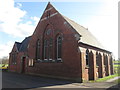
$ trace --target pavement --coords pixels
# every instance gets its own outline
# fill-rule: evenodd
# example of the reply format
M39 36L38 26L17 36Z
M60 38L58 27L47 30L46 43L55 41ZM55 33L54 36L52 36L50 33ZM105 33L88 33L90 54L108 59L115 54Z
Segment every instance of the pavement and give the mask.
M110 88L114 86L116 86L113 88L119 88L120 84L119 86L112 82L106 83L108 82L104 82L98 83L99 82L95 83L75 83L63 85L54 86L42 87L45 88L104 88L105 89Z
M120 90L119 88L120 86L120 84L117 84L113 81L115 80L119 78L120 78L120 77L116 77L112 79L108 80L105 82L98 82L92 83L94 82L90 83L92 82L80 83L75 83L70 81L57 79L49 78L48 78L37 76L22 74L15 73L9 72L3 72L2 75L2 87L5 88L25 88L30 90L34 90L42 88L100 88L105 90L109 88L117 88Z
M106 81L107 82L113 82L118 79L120 79L120 76L116 77L115 77L111 79Z

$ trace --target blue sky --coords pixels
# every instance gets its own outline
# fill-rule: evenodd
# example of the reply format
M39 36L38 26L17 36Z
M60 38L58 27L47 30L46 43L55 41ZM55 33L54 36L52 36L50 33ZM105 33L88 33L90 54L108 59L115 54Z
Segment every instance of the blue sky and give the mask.
M66 16L75 21L81 25L89 29L98 39L106 48L114 53L115 57L118 57L117 53L118 47L117 38L118 40L117 33L118 29L117 28L117 2L115 2L112 0L112 2L88 2L51 2L51 3L59 12L65 16ZM46 7L48 2L15 2L12 0L7 0L7 2L3 0L0 0L0 9L1 7L0 12L0 37L0 53L2 53L0 56L0 58L4 56L8 56L10 52L15 41L19 41L20 42L26 37L32 34L43 12ZM110 37L113 36L115 37ZM113 34L114 32L114 36Z
M81 21L81 23L87 21L88 18L89 20L90 16L95 15L97 15L99 13L99 9L101 8L104 3L102 2L92 2L88 3L84 2L78 2L80 3L76 2L51 2L52 5L62 14L70 18L76 19L76 17L78 17L77 21ZM30 18L32 15L32 17L36 16L37 17L41 17L41 14L42 16L44 10L46 7L48 2L20 2L22 5L21 9L27 11L27 14ZM26 20L28 20L28 17L25 17ZM15 6L17 6L17 3L19 2L15 3Z

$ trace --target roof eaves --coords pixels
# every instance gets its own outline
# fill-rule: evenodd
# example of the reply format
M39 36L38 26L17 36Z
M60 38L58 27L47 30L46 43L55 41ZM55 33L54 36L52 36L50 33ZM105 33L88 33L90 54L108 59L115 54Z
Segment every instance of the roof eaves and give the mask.
M81 44L94 48L104 51L109 53L113 53L109 51L108 50L97 47L91 45L81 42L79 42L79 46Z

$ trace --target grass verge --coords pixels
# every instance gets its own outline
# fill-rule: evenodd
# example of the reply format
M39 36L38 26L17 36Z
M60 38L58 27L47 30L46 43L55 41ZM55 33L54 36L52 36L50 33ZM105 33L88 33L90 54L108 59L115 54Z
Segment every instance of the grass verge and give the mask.
M116 84L120 83L120 79L118 79L116 80L115 81Z
M114 75L107 76L103 78L99 78L95 81L89 81L92 82L103 82L113 78L118 76L118 74L114 74ZM116 82L118 82L117 80ZM120 81L120 80L119 79L119 81Z
M114 65L114 67L120 67L120 65Z

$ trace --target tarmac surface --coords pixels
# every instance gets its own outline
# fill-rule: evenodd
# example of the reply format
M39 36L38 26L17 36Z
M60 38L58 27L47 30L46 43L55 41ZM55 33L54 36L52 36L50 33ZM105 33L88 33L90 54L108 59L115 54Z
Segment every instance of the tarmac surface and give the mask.
M93 83L94 82L90 83L89 82L87 83L77 83L65 80L55 79L51 78L47 78L38 76L29 75L16 73L10 72L3 72L2 75L2 86L3 90L5 88L22 88L27 89L34 90L42 88L100 88L105 90L111 88L115 88L112 90L120 90L120 84L117 84L113 81L115 80L119 78L120 78L120 77L112 79L109 80L105 82Z

